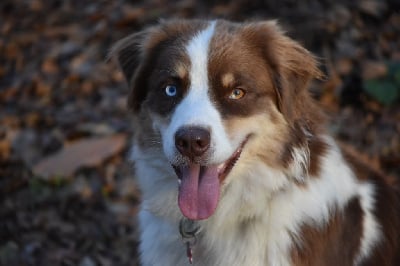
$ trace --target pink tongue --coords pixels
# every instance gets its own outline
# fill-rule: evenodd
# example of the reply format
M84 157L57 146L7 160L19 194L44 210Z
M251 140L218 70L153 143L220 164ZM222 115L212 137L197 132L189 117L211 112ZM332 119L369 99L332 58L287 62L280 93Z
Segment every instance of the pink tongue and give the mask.
M219 197L220 185L219 183L217 166L202 167L197 164L191 164L180 168L181 176L181 183L179 189L178 204L183 215L190 219L195 220L205 219L211 216L214 212L217 206Z

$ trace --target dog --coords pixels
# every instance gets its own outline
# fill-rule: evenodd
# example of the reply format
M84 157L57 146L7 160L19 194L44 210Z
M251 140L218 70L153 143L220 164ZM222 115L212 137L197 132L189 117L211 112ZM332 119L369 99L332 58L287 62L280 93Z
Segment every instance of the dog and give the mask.
M141 207L138 215L140 230L140 260L142 265L268 265L400 265L399 234L400 227L398 185L394 178L390 179L364 164L353 155L343 150L327 132L323 113L308 91L310 80L322 78L316 58L298 43L287 36L275 21L237 23L224 20L195 20L167 20L126 37L115 44L110 53L118 63L129 86L128 104L133 113L134 133L131 155L142 197Z

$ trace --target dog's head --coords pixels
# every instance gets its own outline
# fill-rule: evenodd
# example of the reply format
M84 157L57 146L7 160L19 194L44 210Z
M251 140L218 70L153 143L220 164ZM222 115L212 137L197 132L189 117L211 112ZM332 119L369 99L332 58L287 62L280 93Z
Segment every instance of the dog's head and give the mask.
M261 162L269 167L281 170L290 178L301 180L304 171L317 171L308 162L308 153L311 136L317 131L320 120L319 113L307 91L307 86L310 80L321 75L311 54L297 43L284 35L273 21L239 24L223 21L179 20L165 22L128 37L116 44L112 52L117 58L130 87L129 105L138 119L138 137L145 141L139 142L143 149L161 140L164 155L172 165L180 181L178 203L183 214L192 219L205 219L214 213L220 196L221 184L229 182L252 169L255 163ZM271 181L272 189L279 189L287 180ZM146 136L152 136L158 140L146 140ZM140 131L140 127L147 128Z

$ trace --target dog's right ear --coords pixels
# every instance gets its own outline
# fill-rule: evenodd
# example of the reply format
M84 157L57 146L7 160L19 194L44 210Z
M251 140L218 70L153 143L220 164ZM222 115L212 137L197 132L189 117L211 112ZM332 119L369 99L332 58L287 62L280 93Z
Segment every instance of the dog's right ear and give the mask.
M113 46L109 55L110 58L115 58L119 65L129 86L128 105L134 112L139 111L141 105L147 94L147 85L144 77L147 66L146 61L148 59L149 55L148 55L155 46L162 41L163 37L158 27L151 27L134 34L130 35L119 41Z
M124 75L129 87L128 106L132 108L137 111L138 107L135 105L140 105L136 96L139 96L136 88L133 88L134 84L133 79L135 73L139 68L140 64L143 59L144 54L144 50L143 45L148 34L147 31L143 31L130 35L119 41L113 46L108 57L116 60Z
M111 51L110 56L116 58L123 73L128 83L130 83L134 73L138 66L140 62L143 55L142 46L143 43L147 34L145 31L133 34L119 41L113 46Z

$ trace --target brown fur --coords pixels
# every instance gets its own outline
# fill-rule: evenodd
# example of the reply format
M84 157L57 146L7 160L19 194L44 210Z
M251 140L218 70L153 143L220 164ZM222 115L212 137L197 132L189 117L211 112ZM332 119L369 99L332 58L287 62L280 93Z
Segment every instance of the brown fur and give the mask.
M344 266L351 266L354 258L359 250L360 241L362 232L362 219L363 215L359 200L358 198L353 198L343 210L338 210L334 211L329 222L321 228L316 228L309 225L304 225L299 236L293 236L294 243L298 243L292 250L292 259L293 265L300 266L335 266L339 265Z
M376 192L375 198L376 202L375 215L381 225L384 240L382 242L374 251L367 263L362 265L388 265L400 265L400 253L399 249L400 243L400 235L399 231L400 227L400 194L398 180L384 175L380 172L367 164L362 160L356 157L354 153L347 150L343 150L343 154L358 178L361 180L368 180L375 185Z

